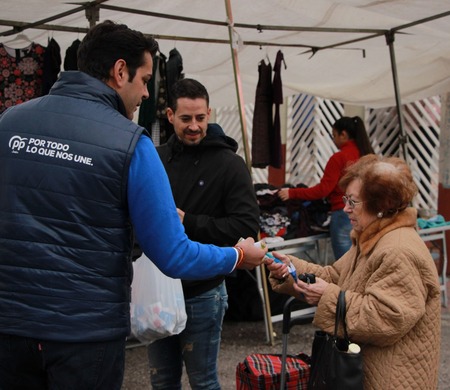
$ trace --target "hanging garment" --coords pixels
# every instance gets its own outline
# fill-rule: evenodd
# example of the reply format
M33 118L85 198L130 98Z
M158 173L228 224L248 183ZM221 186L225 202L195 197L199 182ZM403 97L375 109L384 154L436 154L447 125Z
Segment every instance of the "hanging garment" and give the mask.
M168 58L164 54L160 53L160 57L158 66L159 74L159 83L155 85L156 91L155 90L156 96L156 117L160 119L166 118L167 114L168 99L167 92L166 64Z
M183 64L182 57L178 50L175 48L170 51L168 60L166 66L166 74L168 93L168 105L171 106L171 97L170 92L173 85L177 81L183 78L184 76L182 72L183 70Z
M272 67L270 63L267 65L263 59L258 66L259 77L255 97L255 101L252 132L252 167L259 168L266 168L270 163L270 135L272 132L272 106L273 102L272 89L272 83L271 79L272 75Z
M19 49L10 48L0 43L0 62L2 65L2 76L0 79L0 114L9 107L16 105L42 95L43 71L45 47L35 43L31 43L27 48Z
M82 42L78 39L76 39L76 40L72 42L71 46L68 47L65 54L64 65L64 70L68 71L71 70L78 70L77 61L77 53L79 46Z
M168 99L167 70L167 61L164 55L164 61L160 61L159 72L160 78L157 91L156 114L159 122L160 140L160 144L166 143L167 141L174 132L172 124L168 121L167 117Z
M159 71L160 67L160 61L165 61L165 57L160 53L156 53L153 57L153 76L147 85L147 87L149 94L149 98L142 101L139 110L138 120L138 124L146 128L150 133L153 125L156 120L156 111L157 91L157 87L159 83L160 77ZM158 136L159 139L159 133Z
M275 168L281 168L282 160L281 137L280 109L280 105L283 104L283 99L281 75L281 65L284 60L284 56L280 49L277 53L273 71L274 71L273 84L273 102L275 106L273 127L273 131L270 138L270 145L271 149L270 152L271 158L270 165Z
M48 94L51 88L56 81L58 77L61 67L62 62L60 48L59 44L52 37L48 43L44 56L43 73L43 78L42 95Z

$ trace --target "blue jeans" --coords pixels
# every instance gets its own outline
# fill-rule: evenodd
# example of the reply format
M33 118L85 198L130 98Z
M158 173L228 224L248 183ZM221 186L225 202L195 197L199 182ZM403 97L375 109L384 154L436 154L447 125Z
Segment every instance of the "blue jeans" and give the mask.
M184 362L189 379L190 386L194 390L206 389L211 390L220 389L217 368L218 357L220 346L223 317L228 306L228 298L224 281L219 286L195 297L185 300L187 317L186 328L178 335L172 336L155 341L148 346L148 354L150 370L150 377L152 388L158 390L176 390L181 388L182 367Z
M119 390L122 385L124 373L125 353L125 340L103 342L81 343L68 343L40 340L22 337L0 334L0 389L17 390L62 390Z
M353 229L348 216L343 210L336 210L331 213L330 229L330 233L331 243L335 259L337 260L351 248L352 242L350 236L350 231Z

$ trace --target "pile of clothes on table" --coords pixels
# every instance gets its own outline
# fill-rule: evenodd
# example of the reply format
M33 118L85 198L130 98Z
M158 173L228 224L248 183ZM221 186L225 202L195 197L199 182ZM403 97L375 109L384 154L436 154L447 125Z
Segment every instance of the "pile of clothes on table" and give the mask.
M278 196L279 187L263 183L265 184L255 184L255 190L260 210L260 221L261 237L281 237L284 239L290 239L308 236L328 231L329 227L330 217L329 213L330 207L328 200L325 198L311 201L291 200L284 202ZM282 187L292 187L292 185L287 184ZM301 184L297 187L307 187Z

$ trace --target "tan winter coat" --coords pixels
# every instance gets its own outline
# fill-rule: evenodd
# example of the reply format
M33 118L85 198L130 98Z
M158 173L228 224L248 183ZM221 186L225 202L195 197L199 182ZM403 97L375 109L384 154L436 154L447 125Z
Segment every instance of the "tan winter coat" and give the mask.
M334 330L335 307L339 291L346 290L347 315L346 319L350 340L361 345L364 362L364 388L378 390L398 390L402 389L421 390L437 389L440 348L440 289L436 267L427 248L415 229L416 221L416 210L411 207L391 218L379 219L367 227L359 236L352 230L353 246L344 256L332 265L324 267L290 256L299 273L313 273L330 283L319 302L315 316L314 323L317 327L331 334ZM293 295L292 277L284 282L271 278L272 288L276 291Z

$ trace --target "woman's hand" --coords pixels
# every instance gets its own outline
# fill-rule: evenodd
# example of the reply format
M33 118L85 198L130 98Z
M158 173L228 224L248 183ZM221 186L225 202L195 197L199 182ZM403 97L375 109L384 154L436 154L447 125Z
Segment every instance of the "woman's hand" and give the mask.
M289 275L289 271L287 266L290 262L289 258L285 255L277 252L272 252L273 256L282 261L282 263L275 262L274 260L267 257L265 259L265 263L273 278L279 279L281 280L285 278L285 277Z
M283 201L285 201L289 200L289 188L283 188L279 190L278 193L279 198Z
M296 297L306 302L311 305L315 305L316 306L319 302L323 294L329 283L324 280L320 278L316 277L316 282L311 284L305 283L300 280L294 285L294 289L297 293Z

